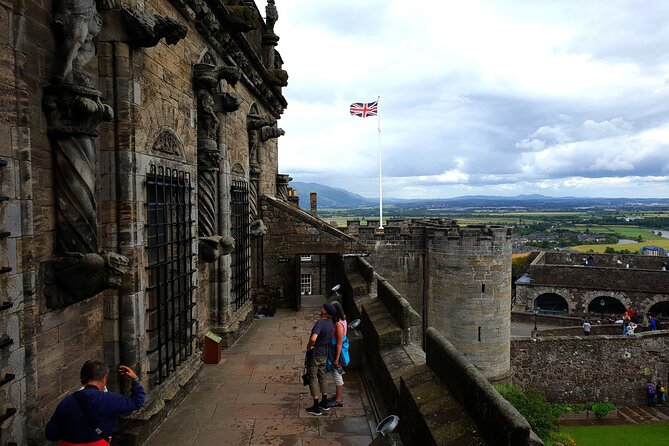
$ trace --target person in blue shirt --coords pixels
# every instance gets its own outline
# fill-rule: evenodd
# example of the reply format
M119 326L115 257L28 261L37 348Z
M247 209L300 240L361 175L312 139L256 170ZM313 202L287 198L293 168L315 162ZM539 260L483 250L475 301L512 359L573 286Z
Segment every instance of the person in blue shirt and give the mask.
M59 441L61 446L81 445L98 446L108 445L118 417L129 413L143 407L146 395L137 375L131 368L121 365L118 370L122 376L126 376L133 380L130 398L115 392L106 392L106 387L109 369L105 364L97 360L89 360L83 366L80 373L81 382L84 387L73 394L66 397L60 402L45 429L46 438L51 441Z
M307 413L318 416L330 410L325 391L326 381L326 362L328 355L330 343L334 333L334 328L332 319L336 314L336 308L330 303L326 303L321 307L320 314L320 319L316 321L313 327L307 344L308 372L310 376L309 386L313 401L313 406L306 409Z

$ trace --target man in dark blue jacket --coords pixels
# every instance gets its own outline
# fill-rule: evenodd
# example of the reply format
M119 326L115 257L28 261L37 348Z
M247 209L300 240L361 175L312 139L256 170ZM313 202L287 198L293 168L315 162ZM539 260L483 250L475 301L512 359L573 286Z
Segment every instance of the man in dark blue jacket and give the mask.
M119 365L119 373L133 379L130 398L115 392L106 392L106 387L109 368L102 362L95 360L89 360L83 366L80 374L81 382L84 388L64 398L57 407L53 416L46 426L46 438L51 441L60 441L61 446L74 445L106 445L109 441L117 420L119 416L129 413L142 407L144 403L146 395L137 375L130 367Z

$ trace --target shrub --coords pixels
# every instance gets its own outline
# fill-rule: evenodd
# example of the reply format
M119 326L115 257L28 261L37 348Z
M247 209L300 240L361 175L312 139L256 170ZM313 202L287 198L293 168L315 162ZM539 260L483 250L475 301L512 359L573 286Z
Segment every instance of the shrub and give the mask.
M613 410L615 410L615 406L611 403L592 403L590 408L595 414L598 419L604 418L607 414Z
M546 400L545 396L535 389L524 390L511 384L504 384L495 386L499 393L508 401L526 418L532 429L543 441L549 440L559 429L557 421L561 411Z

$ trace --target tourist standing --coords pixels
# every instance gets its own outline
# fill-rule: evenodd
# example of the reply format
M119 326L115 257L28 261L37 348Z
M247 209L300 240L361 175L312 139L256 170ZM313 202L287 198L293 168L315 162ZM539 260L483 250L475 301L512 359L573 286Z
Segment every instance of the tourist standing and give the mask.
M123 365L119 366L119 373L132 379L132 385L130 398L115 392L106 392L106 387L109 369L105 364L97 360L89 360L83 366L80 372L80 378L83 388L71 395L67 396L60 402L45 429L46 438L51 441L59 441L61 445L69 445L108 446L116 423L119 416L127 414L142 407L145 400L145 391L139 383L139 378L133 370Z
M334 379L336 387L335 397L328 402L329 407L343 407L343 387L344 383L343 378L344 372L343 365L343 345L347 335L347 323L345 314L343 308L339 302L336 301L332 303L336 310L336 315L334 318L335 335L333 340L334 344L332 353L333 357L332 361L333 365L332 375Z
M629 326L630 320L629 316L626 313L623 317L623 335L627 335L628 330Z
M590 335L591 329L591 325L590 321L586 318L584 322L582 327L583 329L584 335L586 335L586 336Z
M652 383L653 382L648 381L646 385L647 405L650 407L654 406L655 402L655 389Z
M307 351L308 365L308 372L310 376L309 388L313 399L313 405L306 409L307 413L317 416L330 409L327 402L326 387L326 365L329 347L334 330L332 318L336 315L336 308L330 303L325 303L320 310L320 319L316 321L312 329L310 337L306 347Z
M650 330L653 331L657 330L657 320L655 316L651 315L650 314L649 327L650 325Z
M657 405L662 406L665 400L666 396L665 389L661 381L659 379L655 387L657 399Z

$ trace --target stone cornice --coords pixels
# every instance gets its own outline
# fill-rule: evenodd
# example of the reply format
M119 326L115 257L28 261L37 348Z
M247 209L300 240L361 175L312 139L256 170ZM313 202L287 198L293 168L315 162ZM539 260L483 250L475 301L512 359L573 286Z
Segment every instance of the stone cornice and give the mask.
M280 90L273 82L262 62L249 43L243 33L233 31L226 26L230 12L226 9L224 0L169 0L206 41L213 50L227 62L236 65L242 71L241 82L272 115L277 120L287 106L287 102ZM259 25L264 26L260 17L259 18Z

